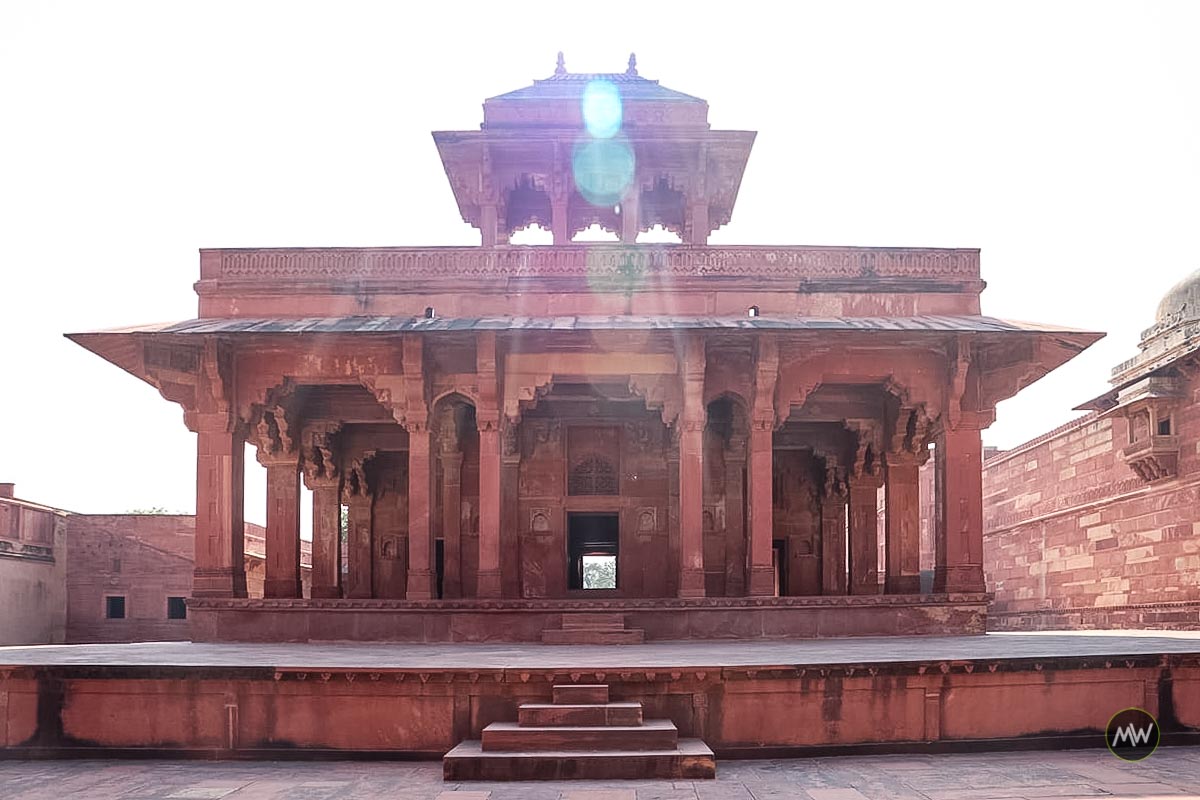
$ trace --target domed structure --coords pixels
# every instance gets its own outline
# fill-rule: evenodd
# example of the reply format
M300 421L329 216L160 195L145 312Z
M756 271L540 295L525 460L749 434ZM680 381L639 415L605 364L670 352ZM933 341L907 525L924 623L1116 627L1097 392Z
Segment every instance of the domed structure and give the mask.
M1155 319L1156 325L1163 324L1173 324L1189 320L1200 319L1200 268L1177 284L1168 291L1158 305Z

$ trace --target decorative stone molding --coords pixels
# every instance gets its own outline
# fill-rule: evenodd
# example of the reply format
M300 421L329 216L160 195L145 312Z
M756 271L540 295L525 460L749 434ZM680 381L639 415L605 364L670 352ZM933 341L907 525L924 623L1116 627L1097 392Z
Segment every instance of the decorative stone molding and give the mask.
M617 598L589 600L569 598L523 599L476 599L414 600L392 599L271 599L189 598L188 608L204 609L305 611L310 610L366 610L381 611L414 610L447 612L466 611L495 612L528 611L562 612L595 611L631 612L671 609L817 608L924 607L938 608L964 604L986 604L991 596L986 593L951 593L923 595L833 595L794 597Z
M794 282L807 279L890 278L979 280L979 254L977 250L909 248L722 246L628 246L589 243L585 246L478 248L332 248L226 249L205 251L206 261L216 267L203 277L225 281L332 280L358 279L460 281L507 280L517 278L615 278L632 263L639 271L666 279L723 277Z

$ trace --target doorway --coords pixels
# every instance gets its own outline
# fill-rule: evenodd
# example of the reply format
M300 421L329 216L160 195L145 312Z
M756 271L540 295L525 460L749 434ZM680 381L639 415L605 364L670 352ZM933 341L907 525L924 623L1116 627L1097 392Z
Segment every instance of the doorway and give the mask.
M568 589L573 590L616 590L618 585L619 517L617 513L569 513L567 542L568 554Z

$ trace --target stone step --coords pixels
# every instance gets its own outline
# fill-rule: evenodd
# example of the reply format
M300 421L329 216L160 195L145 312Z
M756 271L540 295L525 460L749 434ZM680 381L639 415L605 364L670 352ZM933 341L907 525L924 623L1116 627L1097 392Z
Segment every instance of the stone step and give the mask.
M653 750L673 750L677 747L678 731L672 720L651 719L638 726L574 726L570 727L550 726L522 726L513 722L494 722L484 728L482 734L482 748L489 752L584 751L590 750L631 752Z
M615 629L564 628L542 630L542 643L552 645L626 644L642 644L645 639L643 629Z
M446 781L486 781L662 779L701 780L715 778L716 764L712 751L700 739L680 739L674 748L650 752L621 751L585 752L565 751L513 752L484 752L479 740L464 741L445 755L443 762L443 774Z
M620 613L582 612L580 613L565 613L562 618L562 628L597 628L622 630L625 626L625 615Z
M606 704L610 702L609 695L609 686L604 684L574 684L570 685L554 685L552 689L553 704L574 705Z
M523 727L576 726L592 727L603 726L637 726L643 723L643 710L641 702L622 702L603 704L521 704L518 711L518 724Z

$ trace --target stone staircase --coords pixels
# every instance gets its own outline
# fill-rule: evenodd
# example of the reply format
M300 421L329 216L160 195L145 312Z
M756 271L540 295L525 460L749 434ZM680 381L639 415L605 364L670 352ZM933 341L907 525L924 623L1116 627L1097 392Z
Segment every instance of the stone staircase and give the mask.
M484 728L481 740L464 741L446 754L442 763L445 781L502 781L586 779L706 779L715 777L715 758L710 748L698 739L681 739L672 720L644 719L641 702L610 702L608 685L561 685L553 687L553 702L521 704L517 722L495 722Z
M544 644L562 644L566 645L587 644L639 644L644 642L644 633L643 629L627 628L624 614L618 613L563 613L561 629L547 629L542 632L542 640Z

